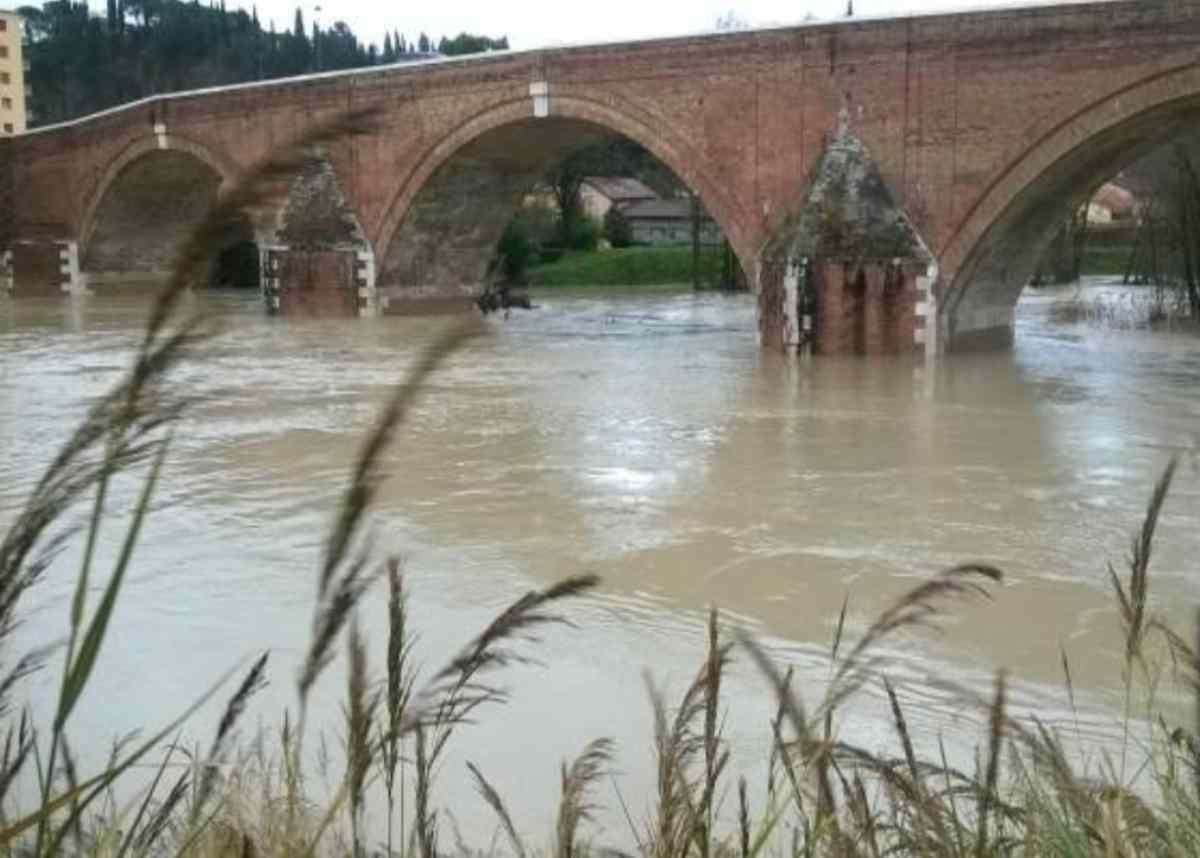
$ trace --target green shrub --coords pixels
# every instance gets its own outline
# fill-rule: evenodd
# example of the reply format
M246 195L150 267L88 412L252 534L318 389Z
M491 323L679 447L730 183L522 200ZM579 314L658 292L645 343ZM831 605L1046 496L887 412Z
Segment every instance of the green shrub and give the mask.
M519 214L509 222L498 244L497 250L500 272L506 283L519 283L523 281L527 270L537 254L537 250L530 236L528 222Z
M621 210L616 206L612 206L605 215L604 222L604 234L613 248L625 248L633 245L633 233L631 225Z
M585 215L572 220L565 230L566 247L571 250L591 252L596 250L601 236L602 229L593 218Z

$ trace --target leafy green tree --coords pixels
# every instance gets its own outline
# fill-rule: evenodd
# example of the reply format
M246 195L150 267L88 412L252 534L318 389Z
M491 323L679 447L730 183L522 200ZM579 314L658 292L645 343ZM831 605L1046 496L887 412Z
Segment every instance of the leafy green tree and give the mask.
M480 53L496 50L507 50L509 46L506 36L497 39L463 32L452 39L443 37L439 42L438 51L447 56L456 56Z
M498 244L497 253L500 273L505 283L516 284L524 282L525 274L537 251L530 234L529 225L523 213L519 213L508 224Z
M633 245L633 232L629 221L618 206L612 205L604 216L604 235L613 248L624 248Z
M86 3L75 0L50 0L40 7L26 6L20 10L27 20L27 55L30 61L29 83L33 92L31 110L35 124L58 122L159 93L306 73L313 68L316 43L306 34L302 11L297 8L292 28L279 34L272 21L264 32L255 9L252 14L224 9L226 0L210 0L205 4L175 0L110 0L99 15L92 15ZM339 69L370 65L373 57L343 21L318 34L323 69Z

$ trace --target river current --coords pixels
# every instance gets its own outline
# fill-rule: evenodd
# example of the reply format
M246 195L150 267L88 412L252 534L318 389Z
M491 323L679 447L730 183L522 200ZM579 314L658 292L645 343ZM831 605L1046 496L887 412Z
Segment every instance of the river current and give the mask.
M826 654L845 598L849 641L891 600L935 571L968 560L995 564L1008 576L991 597L952 609L935 632L909 631L889 643L887 672L901 685L919 741L930 748L941 734L964 754L978 741L973 710L927 677L986 692L996 668L1009 668L1015 704L1083 737L1112 731L1122 651L1105 565L1121 567L1154 482L1173 452L1193 450L1200 411L1200 338L1056 323L1047 308L1065 293L1026 295L1012 352L954 356L935 365L908 359L789 360L757 347L753 297L614 289L540 294L538 311L497 319L438 374L386 458L390 476L373 517L381 548L403 556L421 665L430 672L520 593L570 574L597 573L604 581L597 595L565 608L575 627L552 627L524 649L540 663L514 667L501 676L511 701L487 710L453 739L438 790L471 840L486 842L491 826L462 763L473 759L506 796L521 828L549 841L560 763L597 735L616 738L621 789L635 816L649 808L653 770L645 675L676 694L700 666L709 604L796 667L799 686L815 701L829 672ZM438 319L304 320L266 317L254 295L213 292L192 297L221 318L225 333L179 379L201 397L177 434L100 666L71 730L83 759L101 763L112 736L167 722L223 671L269 648L271 686L254 701L244 732L275 728L295 701L295 672L308 637L321 545L358 444L389 390L447 323ZM119 377L147 313L144 295L117 292L74 302L0 301L0 526L8 521L93 397ZM1200 478L1186 458L1160 524L1152 577L1154 608L1187 628L1200 588L1194 564L1200 537L1194 518ZM744 656L736 661L727 687L733 772L761 773L773 705L765 685ZM81 545L76 541L30 596L18 646L60 639ZM891 726L874 685L840 719L840 735L874 749L891 742ZM321 679L310 727L338 742L343 676L339 662ZM375 670L386 646L385 587L375 588L362 610ZM118 484L100 553L114 558L138 483ZM44 711L57 689L59 665L55 661L17 695ZM628 829L606 794L600 826L622 841ZM189 724L187 740L206 743L218 704ZM1061 653L1070 662L1078 710L1068 708Z

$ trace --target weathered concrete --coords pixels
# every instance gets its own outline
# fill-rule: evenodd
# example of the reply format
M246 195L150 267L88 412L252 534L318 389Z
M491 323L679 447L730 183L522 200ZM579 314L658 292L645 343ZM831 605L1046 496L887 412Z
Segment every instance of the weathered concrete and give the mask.
M819 160L842 128L861 141L892 201L933 258L912 317L911 340L941 348L1010 335L1012 307L1060 206L1107 177L1127 161L1200 117L1200 0L1121 0L881 20L853 20L752 32L515 53L328 75L156 98L70 124L14 138L11 148L16 241L77 241L83 261L118 258L90 247L93 237L119 233L103 224L138 173L137 161L161 152L184 153L227 182L278 144L348 109L379 108L374 132L330 146L327 159L374 263L383 297L404 303L414 296L453 298L477 290L502 224L528 183L571 147L604 134L622 134L643 144L701 195L753 281L763 288L764 342L782 341L783 299L766 293L783 288L783 279L763 278L763 251L803 210ZM35 274L14 252L16 291ZM254 227L265 247L276 241L269 223Z

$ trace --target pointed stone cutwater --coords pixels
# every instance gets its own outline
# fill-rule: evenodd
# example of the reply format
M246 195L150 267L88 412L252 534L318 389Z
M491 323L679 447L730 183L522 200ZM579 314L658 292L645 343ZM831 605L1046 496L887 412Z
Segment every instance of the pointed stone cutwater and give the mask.
M924 340L918 331L916 280L933 260L910 220L897 203L865 145L848 128L848 111L841 111L838 133L829 141L813 173L802 207L785 223L764 251L762 289L763 343L808 352L877 354L910 352Z
M264 297L270 311L303 315L372 315L377 312L374 257L371 246L346 199L332 165L326 157L315 157L292 182L286 203L280 213L275 245L268 249L264 280Z
M777 254L802 258L844 261L851 264L883 260L929 260L929 255L907 216L896 203L879 170L864 144L847 128L844 112L839 133L830 140L815 170L803 206L779 233L770 250Z

